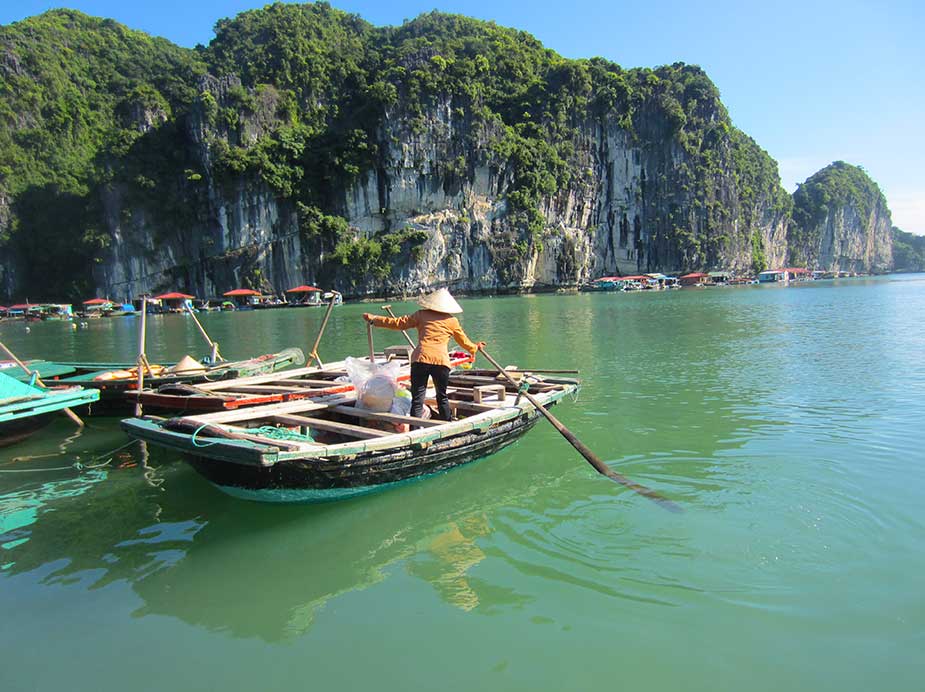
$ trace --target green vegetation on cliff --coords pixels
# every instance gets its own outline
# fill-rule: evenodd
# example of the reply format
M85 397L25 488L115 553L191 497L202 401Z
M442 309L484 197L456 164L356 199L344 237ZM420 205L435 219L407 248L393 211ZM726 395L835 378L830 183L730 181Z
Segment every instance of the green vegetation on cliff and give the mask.
M877 185L867 174L862 167L849 164L842 161L836 161L816 173L799 186L793 197L793 217L795 224L791 229L791 238L799 241L818 229L832 211L841 208L849 208L854 210L860 219L867 220L875 204L886 208L885 198Z
M925 272L925 237L905 232L893 226L892 231L894 265L897 271L918 272Z
M398 27L374 27L362 19L322 3L274 4L217 22L214 41L190 51L117 24L58 9L0 29L0 233L0 253L14 253L50 275L32 273L50 295L75 295L87 287L92 260L105 248L115 225L142 224L155 245L167 235L192 235L211 190L260 180L298 217L299 233L331 277L345 269L385 278L401 255L420 256L422 233L388 229L377 237L363 237L346 224L346 190L367 172L387 170L388 135L415 137L435 126L436 113L448 119L453 155L439 162L447 184L467 178L476 166L489 166L501 181L512 236L504 241L524 255L548 233L545 213L566 191L590 188L588 131L616 124L635 145L672 152L657 164L664 173L646 180L644 202L660 210L648 233L693 266L714 262L728 246L749 248L756 268L765 262L760 230L770 215L788 216L791 198L780 187L776 164L755 142L733 127L715 86L699 67L679 63L655 68L626 69L602 59L568 60L545 48L529 34L482 21L432 11ZM380 212L389 204L380 188ZM189 253L209 253L206 244Z
M134 145L145 138L145 133L173 120L196 97L195 79L206 70L195 53L105 19L95 19L71 10L55 10L0 29L0 198L11 199L10 222L0 225L0 243L24 256L35 288L51 295L76 295L90 287L88 265L97 251L108 243L98 186L111 179L117 160L128 158Z

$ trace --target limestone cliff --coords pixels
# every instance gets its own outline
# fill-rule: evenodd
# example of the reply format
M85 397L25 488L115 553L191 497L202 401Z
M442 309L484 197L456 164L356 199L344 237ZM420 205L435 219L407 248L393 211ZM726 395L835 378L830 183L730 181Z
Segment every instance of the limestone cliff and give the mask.
M461 291L521 291L573 287L603 274L725 269L741 273L798 262L822 269L886 270L890 265L889 213L883 198L822 205L816 197L792 199L781 187L776 164L753 140L733 126L712 82L699 67L684 64L627 70L604 60L564 60L525 33L462 17L431 12L399 27L378 28L320 2L306 5L272 5L219 22L213 43L194 52L73 11L59 10L0 29L0 289L6 297L77 298L90 292L126 299L148 290L179 289L209 297L242 285L276 292L306 282L337 288L349 296L413 293L443 284Z
M891 216L884 197L878 187L861 168L838 161L811 176L795 193L794 218L790 233L790 259L796 264L822 268L829 271L870 272L886 272L893 268Z

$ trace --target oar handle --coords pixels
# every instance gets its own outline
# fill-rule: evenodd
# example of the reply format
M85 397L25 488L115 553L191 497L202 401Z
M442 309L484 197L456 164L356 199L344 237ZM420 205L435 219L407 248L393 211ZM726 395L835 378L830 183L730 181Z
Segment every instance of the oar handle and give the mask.
M637 483L611 469L557 419L528 391L524 389L523 394L534 406L569 442L599 473L619 483L656 502L666 509L675 512L682 512L680 506L653 490ZM518 383L505 371L495 359L482 348L480 352L513 386L519 387Z
M405 330L401 330L402 333L409 345L413 347L415 346L414 342ZM395 315L391 308L391 305L385 305L381 307L385 311L394 319Z
M317 349L319 345L334 306L337 295L337 293L333 292L325 313L324 317L309 357L314 360L323 368L323 364L317 353Z

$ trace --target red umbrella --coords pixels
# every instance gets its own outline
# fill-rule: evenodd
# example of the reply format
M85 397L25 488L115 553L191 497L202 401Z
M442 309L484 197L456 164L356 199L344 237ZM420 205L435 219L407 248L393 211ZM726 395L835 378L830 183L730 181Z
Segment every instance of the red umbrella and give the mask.
M181 293L177 292L172 292L156 296L155 299L166 300L192 299L196 298L194 296Z
M228 297L253 296L261 295L259 292L251 289L242 289L235 289L224 293L223 296Z
M113 303L110 299L95 298L89 300L83 301L83 305L101 305Z
M317 291L321 291L321 289L313 286L305 285L301 285L291 289L289 289L285 292L290 293L303 293Z
M10 306L8 309L13 310L27 310L36 305L27 303L25 304L19 304Z

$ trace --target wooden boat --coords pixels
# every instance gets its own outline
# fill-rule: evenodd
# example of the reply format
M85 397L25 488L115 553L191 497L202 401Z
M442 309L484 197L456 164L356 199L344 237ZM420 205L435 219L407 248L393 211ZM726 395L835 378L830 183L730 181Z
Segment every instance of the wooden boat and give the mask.
M145 411L202 412L229 410L264 404L279 403L342 393L353 390L353 385L346 379L345 361L337 361L322 366L294 369L272 374L251 376L192 385L184 383L163 385L156 388L147 388L141 392L134 391L127 394L132 401L141 403ZM385 360L397 360L401 365L399 381L408 381L410 377L410 347L392 347L376 356ZM472 356L461 350L450 354L451 364L458 366L472 362Z
M41 387L34 384L20 381L0 372L0 446L7 446L23 439L49 423L57 412L96 401L100 398L100 391L93 389L85 389L79 386Z
M26 364L45 381L57 384L78 385L100 391L99 401L90 409L93 415L124 415L132 412L134 403L127 395L137 389L137 370L135 364L93 363L77 363L41 361L30 361ZM166 385L193 384L218 381L275 372L289 366L304 363L304 354L299 348L289 348L282 351L245 360L223 362L193 370L171 371L172 364L152 364L152 373L145 373L145 382L154 388ZM13 367L2 371L22 381L29 377L21 368Z
M229 411L174 418L147 417L123 420L121 424L129 436L183 453L197 471L228 494L245 499L272 502L316 502L342 499L391 487L404 482L436 474L491 454L515 441L537 422L540 412L524 397L518 397L516 388L497 379L495 371L474 371L451 374L448 395L456 420L448 422L357 409L354 391ZM550 407L578 389L579 381L569 378L545 378L524 372L522 383L543 407Z

